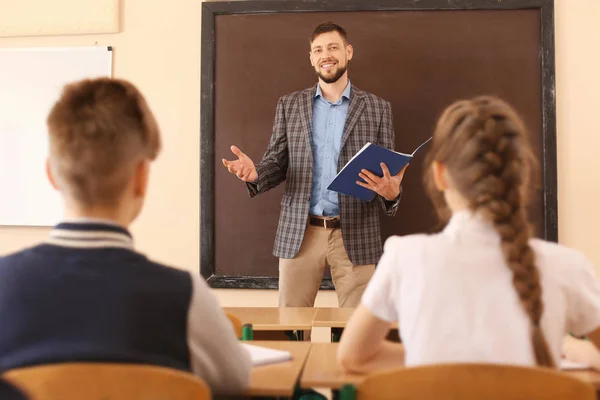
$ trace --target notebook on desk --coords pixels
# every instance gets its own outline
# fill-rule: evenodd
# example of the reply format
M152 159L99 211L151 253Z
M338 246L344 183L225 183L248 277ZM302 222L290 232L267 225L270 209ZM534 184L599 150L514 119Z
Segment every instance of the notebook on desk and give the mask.
M562 358L560 361L560 369L563 370L582 370L591 369L590 365L585 364L572 361Z
M270 364L283 362L291 360L291 353L287 351L277 350L259 346L251 345L246 343L242 343L242 345L246 350L249 354L251 358L253 366L258 366Z

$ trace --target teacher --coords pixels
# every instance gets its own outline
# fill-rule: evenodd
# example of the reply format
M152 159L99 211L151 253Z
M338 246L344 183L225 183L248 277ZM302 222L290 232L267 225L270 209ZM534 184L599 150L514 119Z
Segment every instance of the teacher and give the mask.
M317 26L310 36L310 61L318 77L318 84L310 88L283 96L278 101L272 135L266 152L260 163L255 165L250 158L234 145L230 149L239 159L232 161L222 160L228 170L246 183L251 197L266 192L286 180L286 187L281 204L281 212L273 252L279 259L279 307L313 307L326 265L329 265L340 307L357 307L382 253L378 208L382 207L387 216L395 215L402 194L401 183L406 167L395 176L391 176L386 166L382 164L383 176L379 177L364 169L357 177L357 183L377 193L376 198L369 202L328 190L328 186L341 168L368 142L390 149L394 149L394 133L390 103L352 85L348 78L348 65L353 56L353 49L347 40L347 34L341 26L327 22ZM365 182L358 181L359 175Z

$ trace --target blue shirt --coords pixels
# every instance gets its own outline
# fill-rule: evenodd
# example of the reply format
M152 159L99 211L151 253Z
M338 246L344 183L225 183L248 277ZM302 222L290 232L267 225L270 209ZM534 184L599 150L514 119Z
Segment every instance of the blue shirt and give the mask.
M310 203L310 214L314 215L337 216L340 212L337 192L326 190L337 173L338 161L344 130L345 123L348 111L351 88L351 83L349 82L342 95L336 103L332 103L324 98L318 84L313 103L312 140L313 164L313 179Z

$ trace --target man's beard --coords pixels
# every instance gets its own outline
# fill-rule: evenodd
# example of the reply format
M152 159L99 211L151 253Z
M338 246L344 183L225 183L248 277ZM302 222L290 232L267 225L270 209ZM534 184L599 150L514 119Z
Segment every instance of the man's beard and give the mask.
M319 71L321 70L317 70L316 73L320 79L324 82L328 84L334 83L336 82L343 76L347 69L347 64L343 67L338 68L336 73L332 76L330 77L326 77Z

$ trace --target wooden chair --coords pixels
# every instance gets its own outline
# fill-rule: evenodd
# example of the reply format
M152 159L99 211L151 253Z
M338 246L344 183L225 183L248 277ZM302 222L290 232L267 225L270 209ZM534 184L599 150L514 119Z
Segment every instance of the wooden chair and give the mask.
M3 374L2 378L26 392L31 400L129 400L133 399L146 400L203 400L211 398L211 391L204 381L189 373L168 368L155 366L132 364L98 363L61 363L10 370Z
M239 318L232 314L228 313L226 313L226 315L229 319L234 329L237 338L240 339L242 338L242 324Z
M563 399L576 400L596 400L596 394L592 385L576 378L552 369L482 364L439 364L439 365L405 368L375 373L369 376L357 387L356 396L360 400L375 399L384 400L389 399L400 400L433 399L473 400L479 399L494 400L514 400L518 399L537 400Z

